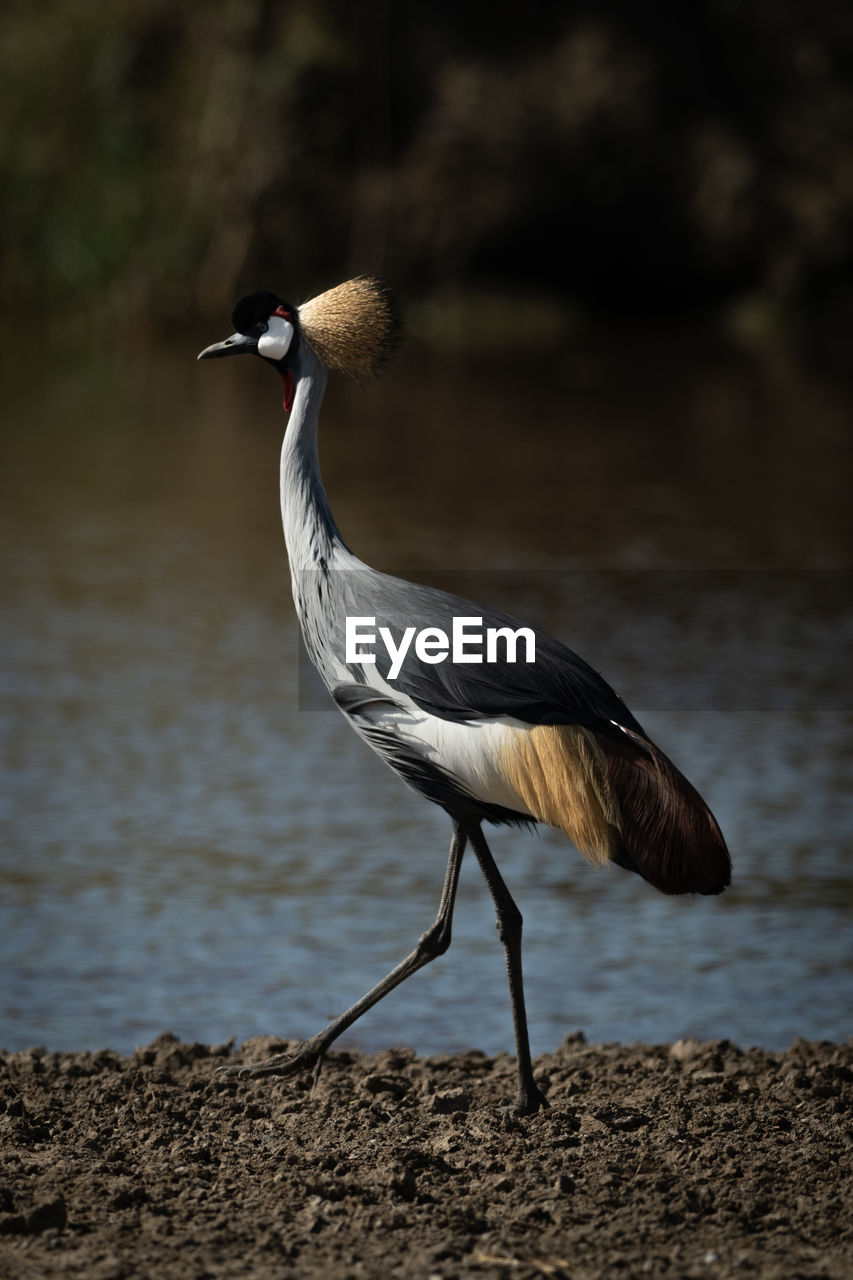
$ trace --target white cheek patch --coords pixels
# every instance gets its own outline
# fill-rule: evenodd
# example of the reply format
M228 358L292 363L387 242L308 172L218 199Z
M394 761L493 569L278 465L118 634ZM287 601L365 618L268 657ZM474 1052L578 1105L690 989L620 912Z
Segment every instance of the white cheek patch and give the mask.
M272 360L280 360L287 354L293 338L294 329L291 323L282 317L273 315L268 318L268 328L258 341L258 353L262 356Z

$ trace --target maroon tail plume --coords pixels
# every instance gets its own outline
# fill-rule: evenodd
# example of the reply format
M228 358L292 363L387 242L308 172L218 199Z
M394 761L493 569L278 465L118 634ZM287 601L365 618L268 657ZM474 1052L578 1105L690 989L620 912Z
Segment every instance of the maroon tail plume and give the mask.
M723 835L710 809L693 786L652 742L630 735L618 740L596 736L607 761L608 779L621 811L621 843L612 861L637 873L666 894L697 893L705 895L721 893L731 880L731 861Z

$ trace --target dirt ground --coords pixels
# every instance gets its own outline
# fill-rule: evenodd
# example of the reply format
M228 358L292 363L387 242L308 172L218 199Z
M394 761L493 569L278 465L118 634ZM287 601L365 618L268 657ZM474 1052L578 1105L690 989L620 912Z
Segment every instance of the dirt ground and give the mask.
M574 1277L853 1277L853 1045L798 1043L784 1054L688 1040L672 1046L588 1046L578 1033L536 1064L552 1108L531 1118L517 1119L501 1107L513 1097L514 1061L469 1053L423 1059L404 1049L372 1055L332 1053L313 1092L309 1080L239 1080L214 1073L232 1054L227 1046L184 1045L168 1034L126 1059L112 1052L60 1053L37 1049L0 1056L0 1275L17 1280L77 1275L93 1280L132 1277L184 1280L206 1277ZM243 1046L244 1059L255 1060L285 1045L265 1039Z

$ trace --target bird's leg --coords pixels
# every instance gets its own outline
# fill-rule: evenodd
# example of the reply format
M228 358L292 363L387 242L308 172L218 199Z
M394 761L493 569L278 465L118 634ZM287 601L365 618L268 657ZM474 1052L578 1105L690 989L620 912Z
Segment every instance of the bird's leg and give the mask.
M516 1044L519 1091L513 1110L522 1115L531 1114L550 1104L537 1086L533 1075L523 989L521 950L522 928L522 916L502 877L478 823L469 827L467 833L492 896L496 911L498 936L504 946Z
M364 1013L419 969L446 951L450 946L453 911L462 860L469 833L453 818L453 830L447 867L438 912L434 923L421 935L414 950L381 981L359 1000L316 1035L296 1046L294 1050L271 1058L254 1066L238 1066L223 1068L223 1073L255 1078L274 1075L285 1076L312 1069L316 1081L325 1053L333 1042Z

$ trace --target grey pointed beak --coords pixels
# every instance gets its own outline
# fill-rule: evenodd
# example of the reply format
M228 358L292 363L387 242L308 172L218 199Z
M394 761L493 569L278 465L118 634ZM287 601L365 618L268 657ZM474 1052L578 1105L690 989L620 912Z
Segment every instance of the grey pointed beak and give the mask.
M210 345L198 354L197 360L217 358L241 354L257 354L257 336L252 336L239 333L235 333L223 341Z

